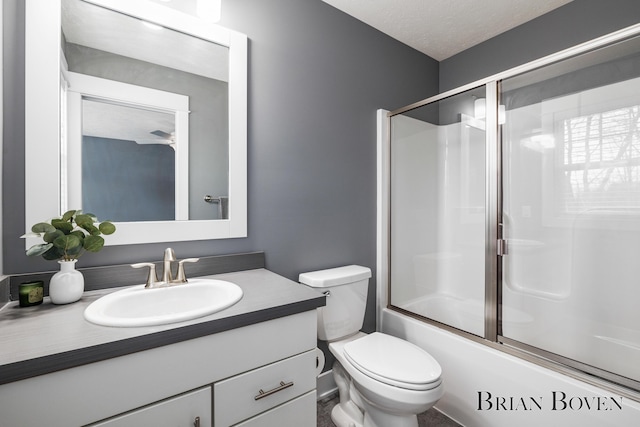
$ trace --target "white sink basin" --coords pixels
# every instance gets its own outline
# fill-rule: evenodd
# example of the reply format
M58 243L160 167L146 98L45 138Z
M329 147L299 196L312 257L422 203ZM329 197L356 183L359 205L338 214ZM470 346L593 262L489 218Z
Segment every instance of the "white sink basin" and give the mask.
M105 326L126 327L152 326L173 323L193 319L211 314L229 307L239 301L243 295L242 288L230 282L212 279L189 279L188 283L166 287L146 289L142 284L108 294L95 301L87 307L84 313L85 319L93 323Z

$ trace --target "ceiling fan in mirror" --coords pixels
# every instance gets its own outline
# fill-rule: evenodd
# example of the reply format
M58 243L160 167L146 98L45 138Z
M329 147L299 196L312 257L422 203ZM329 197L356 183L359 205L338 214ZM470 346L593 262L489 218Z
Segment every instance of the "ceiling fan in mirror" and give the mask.
M156 136L157 138L152 137L147 139L139 138L135 140L136 143L142 145L149 144L153 144L168 145L175 149L175 130L168 132L158 129L148 132L152 135Z

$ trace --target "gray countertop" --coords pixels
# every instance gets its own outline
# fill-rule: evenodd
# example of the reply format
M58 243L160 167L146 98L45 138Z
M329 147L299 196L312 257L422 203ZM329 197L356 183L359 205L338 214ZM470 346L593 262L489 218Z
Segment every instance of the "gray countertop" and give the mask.
M53 305L47 297L42 305L21 308L16 301L0 309L0 384L7 383L56 371L204 336L310 310L325 305L325 297L318 292L264 269L256 269L231 273L203 276L232 282L243 288L243 298L233 306L214 314L189 321L159 326L124 328L99 326L86 321L83 316L84 309L92 302L106 294L123 288L116 288L86 292L80 301L66 305Z

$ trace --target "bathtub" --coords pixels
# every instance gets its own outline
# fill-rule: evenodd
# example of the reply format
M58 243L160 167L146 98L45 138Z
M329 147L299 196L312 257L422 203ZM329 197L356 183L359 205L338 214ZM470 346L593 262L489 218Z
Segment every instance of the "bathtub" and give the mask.
M384 332L408 340L429 352L442 366L445 395L434 407L466 427L537 427L542 425L561 426L601 427L605 426L626 427L637 426L640 418L640 403L614 393L537 365L394 311L384 308L380 312L379 327Z

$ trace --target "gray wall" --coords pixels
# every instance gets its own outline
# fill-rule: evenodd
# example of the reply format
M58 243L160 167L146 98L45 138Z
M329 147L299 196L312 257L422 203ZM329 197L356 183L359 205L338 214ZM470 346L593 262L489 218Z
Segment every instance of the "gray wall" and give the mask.
M106 220L123 222L132 221L163 221L175 219L175 150L167 144L138 144L134 141L112 139L88 136L82 136L82 206L84 213L94 213L100 221Z
M295 281L301 272L353 263L375 268L376 234L376 135L375 112L379 107L391 110L435 94L438 88L438 63L340 12L319 0L223 0L221 25L243 32L249 36L248 177L249 238L240 239L170 243L179 258L265 250L267 268ZM22 0L4 0L5 60L5 96L3 228L4 273L13 273L52 270L55 266L40 259L26 257L20 235L24 233L24 5ZM80 260L81 266L107 265L160 259L167 244L157 244L108 247L98 254L88 254ZM373 292L371 291L365 329L374 328Z
M636 0L574 0L564 6L447 59L440 63L440 91L443 92L545 56L640 22L640 1Z

